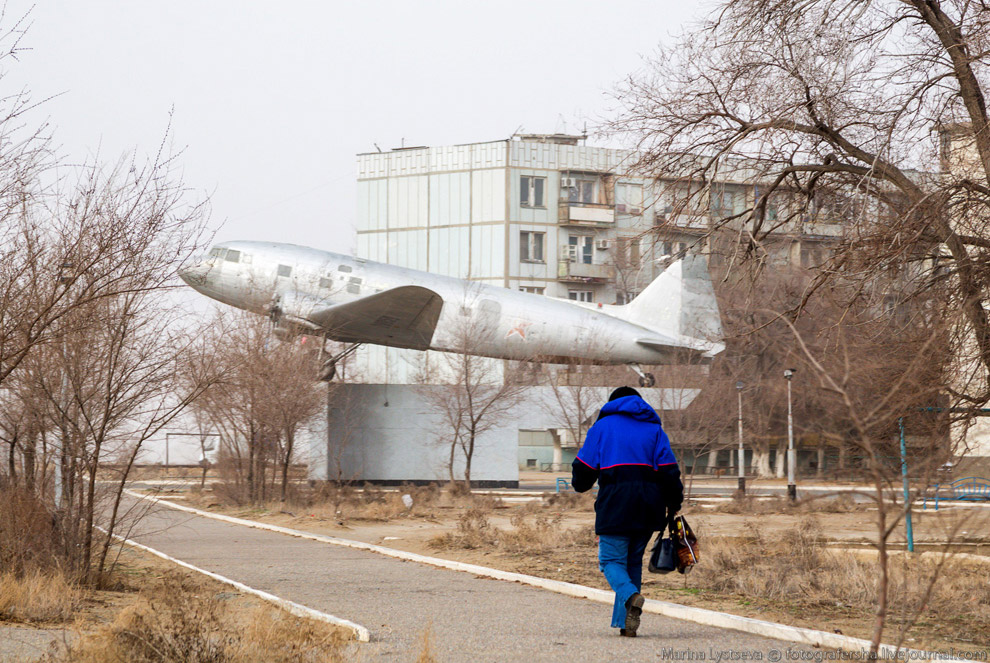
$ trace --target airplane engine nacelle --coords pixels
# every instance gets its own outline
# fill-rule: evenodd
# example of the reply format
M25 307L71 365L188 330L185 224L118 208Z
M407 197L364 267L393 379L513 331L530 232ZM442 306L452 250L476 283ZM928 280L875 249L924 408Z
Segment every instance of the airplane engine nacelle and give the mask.
M280 341L285 342L290 342L299 336L302 332L296 325L288 325L281 321L276 321L272 330L273 335Z
M309 296L292 293L282 293L273 299L270 311L275 325L274 333L281 341L300 334L310 334L320 331L320 327L308 319L308 318L321 302Z

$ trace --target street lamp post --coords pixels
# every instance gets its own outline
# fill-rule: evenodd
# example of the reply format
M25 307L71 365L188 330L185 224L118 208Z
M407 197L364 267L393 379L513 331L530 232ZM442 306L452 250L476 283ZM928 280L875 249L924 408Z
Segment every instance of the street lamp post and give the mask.
M788 455L787 459L788 471L788 483L787 492L789 499L796 502L796 487L795 480L796 458L794 446L792 404L792 399L791 382L796 369L784 369L784 376L787 382L788 414Z
M60 436L65 436L68 425L67 419L68 399L68 380L67 351L66 340L63 327L61 334L62 373L61 378L60 402L62 430L58 432ZM54 503L56 509L61 509L63 500L63 459L66 451L65 446L65 441L62 437L56 436L56 447L53 451L55 457L54 468ZM60 266L58 282L63 288L67 289L71 286L73 279L72 273L73 263L65 260Z
M737 455L738 469L738 489L740 493L745 494L746 487L745 484L745 456L743 444L743 424L742 401L742 391L745 384L741 381L737 381L736 386L738 398L738 451Z

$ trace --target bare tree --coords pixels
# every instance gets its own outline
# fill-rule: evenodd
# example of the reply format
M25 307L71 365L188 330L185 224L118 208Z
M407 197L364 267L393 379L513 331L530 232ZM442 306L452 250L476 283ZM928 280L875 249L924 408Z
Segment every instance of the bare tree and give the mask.
M193 405L198 420L218 430L221 441L220 459L222 472L227 472L238 498L256 502L268 499L271 487L278 483L280 500L286 499L289 471L296 451L295 444L299 432L323 410L325 396L316 372L319 362L318 343L300 341L306 337L294 337L281 342L273 335L271 323L265 318L250 314L219 312L207 341L221 352L225 378L211 386Z
M583 444L587 431L594 422L595 415L607 398L609 382L609 377L615 373L607 367L597 366L587 362L576 362L561 370L548 366L546 383L551 397L540 403L550 416L561 419L570 446L580 448ZM554 434L554 464L561 464L561 450L564 440ZM554 467L553 470L560 471L563 467Z
M643 155L639 166L672 184L667 192L684 207L711 194L711 182L733 175L757 187L743 208L718 218L707 237L731 258L746 255L765 261L772 256L773 232L811 232L822 224L842 225L842 239L790 314L794 320L812 294L841 278L864 286L843 291L854 298L870 297L897 306L938 287L942 296L935 305L950 311L964 333L947 335L956 369L943 391L969 411L956 415L965 418L990 399L990 326L986 312L986 227L990 217L990 129L985 98L990 10L982 2L908 0L787 0L726 0L705 24L656 56L647 72L630 78L617 94L620 113L609 129L632 136ZM882 292L868 286L890 272L899 274Z
M449 352L424 354L418 367L416 382L421 385L421 393L440 421L435 433L439 442L448 449L448 473L451 483L461 480L466 490L470 490L473 458L481 436L494 428L520 403L526 388L525 381L514 379L511 373L514 369L511 363L472 354L480 339L491 333L496 320L487 315L482 307L472 307L475 292L469 288L460 309L460 320L453 326L448 344L456 350ZM462 476L459 480L456 474L458 455L464 464Z

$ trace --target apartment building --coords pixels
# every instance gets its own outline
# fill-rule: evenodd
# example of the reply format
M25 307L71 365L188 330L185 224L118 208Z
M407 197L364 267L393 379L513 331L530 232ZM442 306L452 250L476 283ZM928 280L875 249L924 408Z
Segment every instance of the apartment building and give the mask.
M636 295L665 268L668 258L688 249L708 252L715 264L718 256L706 235L712 223L741 212L759 192L750 172L741 166L724 171L737 174L703 188L673 177L656 181L633 172L634 152L587 145L584 136L536 134L489 142L437 147L417 146L358 155L357 257L543 295L587 302L624 303ZM314 448L314 457L324 456L328 477L336 473L329 465L345 461L347 475L388 482L442 478L446 452L428 442L430 413L415 384L431 354L367 345L359 349L347 370L358 384L348 385L362 405L344 429L329 434L325 448ZM475 467L477 480L495 485L514 485L518 470L568 462L579 443L561 432L567 425L541 404L552 398L545 387L533 387L527 406L486 434ZM773 260L811 264L824 258L828 243L841 234L841 225L831 222L823 201L821 213L785 225L772 241ZM698 390L660 384L648 398L657 408L686 407ZM333 443L348 436L362 441L343 451ZM784 200L767 210L771 221L784 212Z

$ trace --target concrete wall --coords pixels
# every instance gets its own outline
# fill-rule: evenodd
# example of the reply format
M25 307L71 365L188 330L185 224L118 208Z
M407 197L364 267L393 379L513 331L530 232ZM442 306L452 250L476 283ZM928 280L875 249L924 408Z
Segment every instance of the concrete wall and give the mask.
M339 387L329 413L330 434L315 427L310 442L310 478L317 480L334 479L394 484L405 482L446 481L449 446L437 441L444 429L438 416L432 412L421 391L424 387L410 385L346 384ZM554 412L552 391L546 387L531 387L527 392L525 401L513 409L512 416L485 433L479 438L472 465L472 480L480 486L518 486L519 459L519 429L547 429L564 427L563 418ZM689 404L695 390L643 389L643 397L654 406L674 402ZM463 477L463 460L459 452L454 476ZM602 388L599 400L604 401L608 389Z

